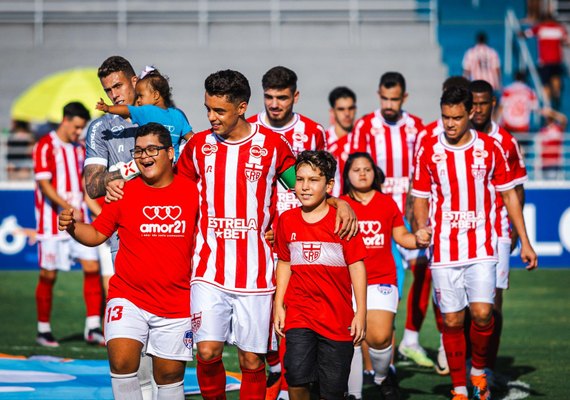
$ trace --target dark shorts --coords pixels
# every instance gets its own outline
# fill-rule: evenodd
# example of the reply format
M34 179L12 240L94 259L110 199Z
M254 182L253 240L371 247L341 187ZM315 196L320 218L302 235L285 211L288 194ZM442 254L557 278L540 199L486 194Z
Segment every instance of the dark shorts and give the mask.
M289 386L304 386L308 384L318 382L320 398L331 400L337 399L343 400L348 388L348 380L354 348L351 341L346 342L330 340L309 329L299 328L287 330L286 335L286 351L284 357L285 377Z
M553 76L557 76L562 77L565 73L565 68L563 64L547 64L539 67L538 66L538 70L540 77L542 83L545 84L549 83Z

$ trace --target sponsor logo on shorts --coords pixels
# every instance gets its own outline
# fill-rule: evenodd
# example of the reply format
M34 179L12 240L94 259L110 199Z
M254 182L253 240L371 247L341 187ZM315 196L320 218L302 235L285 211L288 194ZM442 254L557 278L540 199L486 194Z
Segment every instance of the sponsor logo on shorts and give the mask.
M307 261L311 263L314 262L319 259L319 258L321 254L321 248L322 244L320 243L302 243L302 250L303 258Z
M202 320L202 312L198 312L200 313L195 313L191 315L191 329L192 333L195 333L200 329Z
M193 346L193 333L191 330L187 330L184 335L183 342L186 347L191 350L192 350Z
M378 290L382 295L388 295L392 293L393 292L393 288L391 285L387 284L380 284L376 286Z

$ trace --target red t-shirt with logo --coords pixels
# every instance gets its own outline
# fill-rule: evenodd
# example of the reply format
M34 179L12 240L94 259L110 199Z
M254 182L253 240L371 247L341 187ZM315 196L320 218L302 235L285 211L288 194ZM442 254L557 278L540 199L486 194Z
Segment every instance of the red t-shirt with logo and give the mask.
M109 237L116 229L120 238L120 245L115 264L115 273L110 280L108 299L117 298L126 298L140 308L161 317L176 318L190 317L190 288L191 258L193 250L196 221L198 213L198 191L195 183L183 176L175 176L171 184L162 188L149 187L139 177L125 184L123 200L105 204L101 213L93 223L96 230Z
M364 243L368 252L368 255L365 261L368 284L388 284L397 285L396 266L391 252L392 229L404 225L403 216L394 200L389 196L379 192L375 192L374 196L369 203L365 205L351 198L347 194L340 197L348 202L354 211L358 219L359 225L359 230L362 235Z
M352 302L352 286L348 266L366 257L366 250L360 234L349 240L344 240L334 233L336 210L330 206L327 215L316 223L306 222L302 216L300 207L284 212L279 218L275 241L275 247L279 260L290 262L292 272L285 295L284 302L286 307L285 332L294 328L308 328L329 339L339 341L352 341L349 328L354 317Z

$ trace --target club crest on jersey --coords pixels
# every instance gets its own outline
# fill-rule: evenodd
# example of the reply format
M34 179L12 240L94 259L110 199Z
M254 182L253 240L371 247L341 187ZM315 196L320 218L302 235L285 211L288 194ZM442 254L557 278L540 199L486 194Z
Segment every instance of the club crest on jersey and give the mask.
M432 156L432 162L434 162L436 164L442 163L443 161L444 163L447 158L447 155L444 153L434 153Z
M200 329L202 320L202 312L198 313L196 313L191 315L191 329L192 333L195 333Z
M266 156L268 154L268 150L258 145L253 145L249 150L249 152L252 157L259 158Z
M205 143L202 147L201 149L203 154L207 156L217 152L218 148L219 147L215 144Z
M263 168L261 165L252 163L246 163L245 166L244 172L247 180L251 182L255 182L259 180L259 179L262 175Z
M153 220L157 218L161 220L164 220L168 218L175 220L179 218L182 212L181 206L145 206L143 209L143 213L148 219Z
M187 348L191 350L192 350L193 346L193 332L190 330L188 330L184 332L183 343L185 346Z
M377 285L377 287L378 291L383 295L388 295L392 293L393 289L391 285L387 284L381 284Z
M321 254L321 248L322 244L320 243L303 243L302 246L302 251L303 257L307 262L312 263L319 259L319 258Z
M480 181L484 179L486 175L486 169L485 165L475 165L475 164L471 166L472 177L473 176L476 180Z

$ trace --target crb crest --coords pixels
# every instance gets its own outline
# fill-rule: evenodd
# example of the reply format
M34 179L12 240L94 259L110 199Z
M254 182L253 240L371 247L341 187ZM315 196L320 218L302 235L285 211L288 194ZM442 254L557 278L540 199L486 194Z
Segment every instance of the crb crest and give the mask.
M191 329L192 333L195 333L200 329L202 320L202 312L198 313L192 314L191 319Z
M184 332L183 343L185 346L187 348L191 350L192 350L193 346L193 332L190 330L188 330Z
M245 166L244 172L247 180L251 182L255 182L259 180L259 179L262 175L263 168L261 165L252 163L246 163Z
M472 175L474 179L480 181L484 179L486 175L486 169L485 165L472 165L471 169Z
M322 244L320 243L303 243L302 246L302 251L303 257L307 262L312 263L319 259L319 258L321 254L321 248Z

